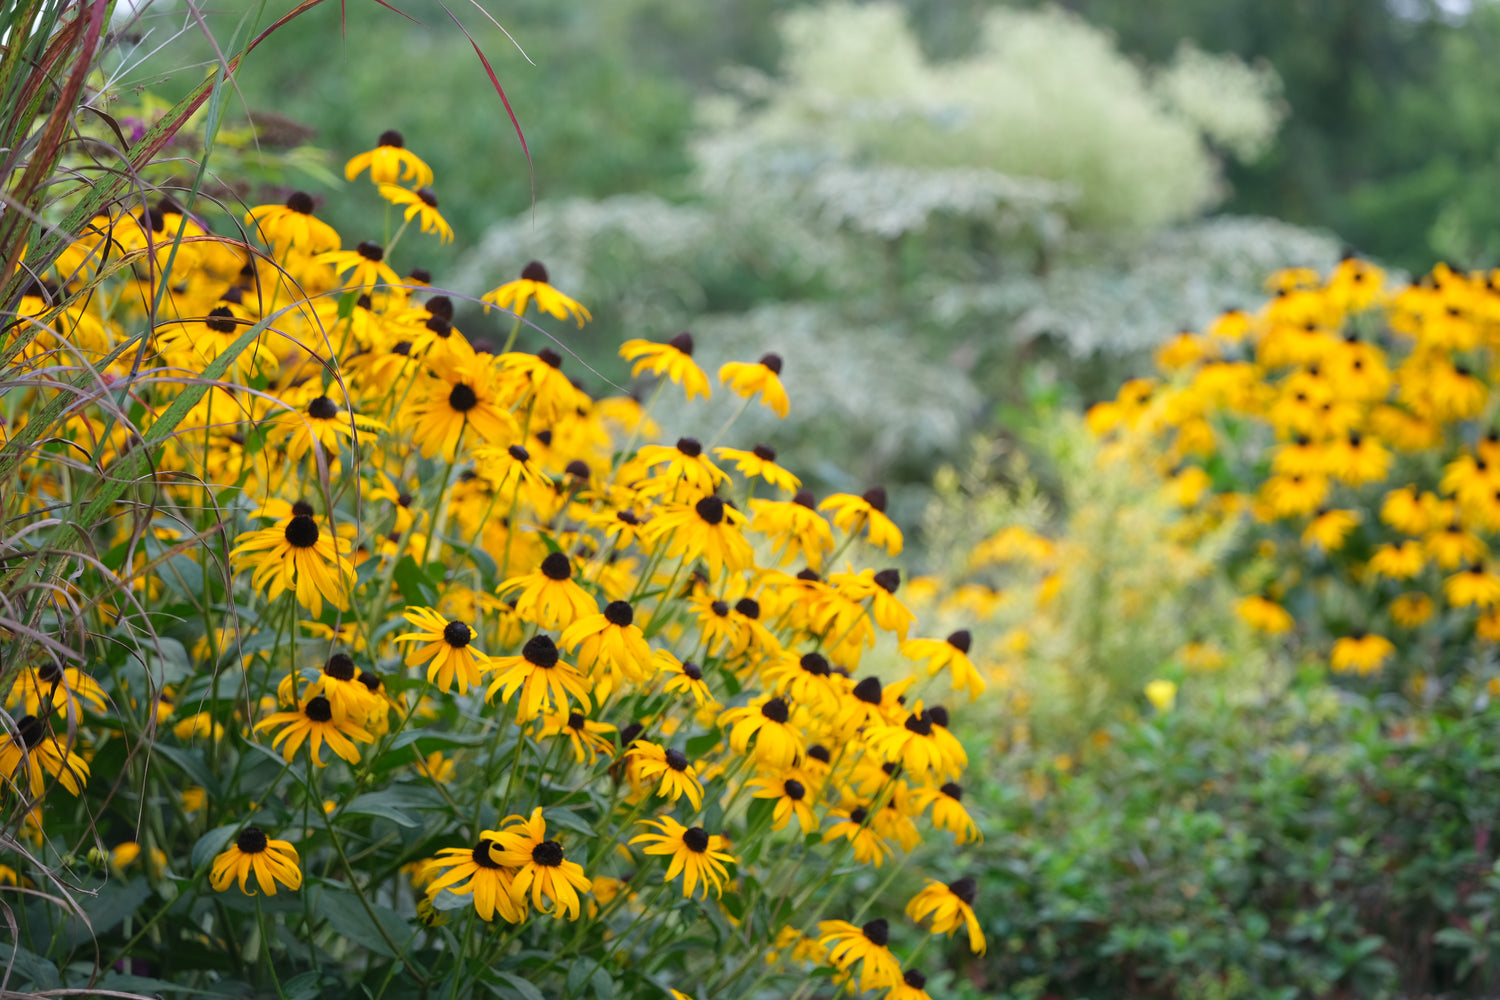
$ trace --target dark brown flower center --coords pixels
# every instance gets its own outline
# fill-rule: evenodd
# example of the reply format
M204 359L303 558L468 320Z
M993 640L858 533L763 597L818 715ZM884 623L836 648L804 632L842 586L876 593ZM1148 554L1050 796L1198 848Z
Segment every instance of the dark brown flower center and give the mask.
M46 733L46 726L43 720L31 715L26 715L17 722L17 730L20 740L28 749L36 747L42 740Z
M311 196L304 192L299 191L294 193L285 201L285 207L298 214L309 215L313 212L314 202Z
M697 440L690 437L682 437L676 443L676 447L679 452L691 458L696 458L702 456L702 444Z
M862 931L867 940L879 947L885 947L889 940L889 924L884 918L878 918L863 925Z
M709 496L701 499L695 504L695 511L702 520L710 525L718 525L724 520L724 502L716 496Z
M948 782L940 787L940 791L946 796L955 801L962 801L963 795L963 789L958 783Z
M287 524L284 531L284 536L287 543L295 548L309 548L315 545L319 539L319 528L311 516L299 514L292 517Z
M739 613L752 620L757 620L760 616L761 610L758 602L750 598L743 598L735 603L735 610Z
M228 307L218 307L210 311L204 322L207 327L212 331L225 334L234 332L238 326L233 313Z
M863 679L857 683L853 689L853 695L859 700L867 704L877 706L881 704L883 692L880 681L872 676Z
M544 265L537 261L533 260L524 267L521 273L522 280L528 280L545 284L549 282L549 276L547 270Z
M527 641L522 650L522 655L525 660L537 667L547 669L555 667L559 660L559 654L553 639L540 633Z
M752 453L758 458L766 462L775 462L778 453L772 448L762 444L758 444L752 449Z
M768 369L774 374L779 375L783 368L783 360L780 355L773 352L765 354L758 362Z
M883 512L886 510L887 502L887 494L884 488L880 487L873 487L862 494L862 498L876 511Z
M322 671L327 675L341 681L350 681L355 678L357 672L351 658L346 653L336 653L327 660Z
M471 852L472 860L477 867L488 870L500 869L502 866L492 858L491 848L496 842L486 839L481 839Z
M424 204L429 207L434 208L438 207L438 200L435 194L430 188L423 187L417 189L415 193Z
M786 797L795 801L800 801L804 798L806 791L805 786L799 781L795 779L788 779L784 781L784 792Z
M400 132L393 130L386 130L380 134L377 145L382 146L400 148L404 148L404 139Z
M532 857L534 864L545 867L556 867L562 864L564 857L564 852L560 844L552 840L547 840L538 844L533 848Z
M905 722L904 727L909 731L921 736L931 736L932 728L930 721L926 717L925 713L919 714L914 713L909 716Z
M685 661L682 665L682 670L683 674L692 680L697 681L702 680L702 672L700 667L693 661Z
M696 853L703 853L708 849L709 837L701 827L693 827L686 830L682 835L682 841L685 847Z
M687 757L683 752L676 749L668 749L665 753L665 760L668 766L673 770L679 772L685 771L688 767L690 762Z
M356 246L356 252L365 259L377 262L383 260L383 249L380 245L370 241L363 241Z
M965 876L947 885L949 890L965 904L972 906L975 900L977 888L975 879L970 876Z
M803 655L800 660L800 666L805 672L817 676L828 676L830 672L829 664L826 658L818 653L814 652Z
M268 838L260 828L251 826L244 829L237 838L236 847L243 854L257 854L265 852L268 848Z
M528 461L530 457L529 452L523 447L519 445L512 445L506 450L510 457L516 461L524 463Z
M779 724L784 724L788 721L789 715L788 705L784 699L777 697L769 700L762 706L761 713L764 718Z
M331 721L332 717L331 705L326 697L318 696L309 700L303 710L306 717L316 723L326 723Z
M339 414L339 408L333 400L326 396L320 395L311 401L307 409L308 416L318 420L331 420Z
M551 580L560 582L570 580L572 572L571 562L565 554L558 552L554 552L545 557L540 567L544 576Z
M971 648L972 639L971 634L968 630L958 630L948 636L946 641L951 646L967 656Z
M451 390L448 402L451 408L457 412L464 413L478 405L478 398L472 387L463 383L457 383Z
M874 582L888 593L894 594L900 585L900 573L898 569L890 568L877 572L874 576Z
M633 610L630 604L624 601L612 601L606 607L603 613L607 621L614 626L621 627L630 626L633 622Z
M466 647L471 641L473 637L473 630L465 623L457 620L447 622L442 633L444 641L455 649Z

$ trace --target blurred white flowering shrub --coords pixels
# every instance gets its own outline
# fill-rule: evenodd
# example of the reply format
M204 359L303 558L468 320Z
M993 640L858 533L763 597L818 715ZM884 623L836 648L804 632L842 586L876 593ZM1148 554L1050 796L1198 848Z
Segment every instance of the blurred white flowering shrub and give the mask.
M1018 353L1043 340L1064 367L1073 359L1128 358L1259 293L1265 275L1288 264L1328 268L1339 252L1332 239L1268 220L1197 217L1221 187L1214 152L1255 156L1271 143L1280 115L1274 75L1186 48L1167 68L1141 68L1120 54L1108 36L1063 11L991 11L973 54L956 62L929 62L895 5L836 3L797 11L783 19L784 65L777 77L740 70L726 75L730 92L700 104L692 188L680 202L643 194L550 203L491 229L455 280L459 289L484 287L542 253L555 283L590 304L600 321L583 336L656 337L691 327L708 363L783 353L799 405L779 427L746 427L810 463L838 453L847 463L818 475L820 488L897 471L920 481L942 457L952 457L988 407L1014 389ZM873 426L856 395L877 403Z

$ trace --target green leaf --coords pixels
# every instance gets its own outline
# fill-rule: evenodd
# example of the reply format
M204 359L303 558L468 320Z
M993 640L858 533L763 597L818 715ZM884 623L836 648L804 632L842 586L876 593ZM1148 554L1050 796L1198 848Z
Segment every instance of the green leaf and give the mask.
M241 824L227 824L211 830L198 839L191 852L192 867L195 872L204 869L214 857L223 851L241 828Z
M151 748L153 752L159 754L176 766L190 779L207 790L211 797L218 797L220 786L213 773L209 770L202 750L173 747L158 743Z
M480 733L463 734L421 729L409 729L399 734L392 740L388 750L392 751L402 748L419 740L450 746L464 746L477 745L485 742L486 737ZM386 685L390 685L389 678Z
M389 819L399 825L415 829L422 825L420 821L409 815L409 811L439 808L444 804L437 791L425 786L413 785L396 785L387 789L361 795L344 807L344 812L376 816Z
M87 917L87 923L70 913L68 924L72 947L80 947L106 934L138 911L141 905L152 893L151 887L143 875L126 882L116 879L100 885L93 896L81 905Z
M30 987L39 990L60 988L62 984L57 968L52 962L26 949L7 944L0 944L0 973L9 968L11 977L8 987L12 989Z
M615 989L615 985L613 980L602 966L597 966L590 978L590 982L598 1000L613 1000Z
M438 592L430 578L422 572L412 555L406 555L398 563L392 573L404 600L411 604L418 602L426 606L436 605L438 598Z
M400 945L412 940L412 931L406 920L393 910L376 904L370 904L379 923L378 927L367 910L353 892L342 892L326 887L317 893L314 909L339 933L350 940L381 955L392 958L402 957L395 953L380 932L382 928L393 943Z
M512 973L500 971L495 973L513 988L512 992L523 1000L546 1000L545 996L532 984L526 980Z
M544 819L549 823L592 837L594 833L593 828L571 810L558 808L545 808L543 812Z
M720 740L722 735L718 732L714 731L690 738L685 745L685 751L690 759L696 760L709 753Z

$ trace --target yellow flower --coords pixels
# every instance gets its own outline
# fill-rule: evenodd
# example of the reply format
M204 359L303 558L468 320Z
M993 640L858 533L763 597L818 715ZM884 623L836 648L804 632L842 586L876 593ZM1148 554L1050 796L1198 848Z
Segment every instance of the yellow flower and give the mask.
M1389 640L1377 634L1356 632L1336 640L1332 650L1330 660L1335 673L1357 672L1362 676L1372 673L1380 668L1395 652L1395 647Z
M282 727L272 740L273 749L286 741L281 753L289 763L304 742L310 740L309 747L312 761L317 767L325 766L321 756L322 745L326 741L336 754L352 765L359 763L359 753L354 741L374 743L375 737L350 719L336 720L328 699L320 695L309 699L299 710L275 713L258 723L254 728L258 732L278 725Z
M353 251L333 250L318 254L313 258L318 262L333 267L335 274L340 275L349 272L345 287L370 292L378 285L396 285L401 283L401 279L391 267L384 262L384 250L380 245L370 241L362 241Z
M483 830L474 848L444 848L433 858L424 863L418 874L421 879L432 879L443 868L449 869L426 885L425 892L429 902L445 889L457 895L472 895L477 916L489 923L498 914L509 923L522 923L526 914L525 896L515 889L514 873L495 859L493 853L501 835L499 831Z
M694 343L691 333L682 332L664 344L638 339L627 340L619 349L619 354L628 361L636 361L631 370L632 377L647 371L660 376L664 374L673 382L682 385L689 401L700 395L706 399L711 398L711 389L706 375L692 359Z
M683 795L687 796L695 811L702 808L703 788L697 775L695 766L681 750L668 749L647 740L635 740L627 750L626 756L634 784L652 782L659 777L655 794L661 797L669 797L675 804Z
M789 492L797 490L800 486L800 479L776 463L777 453L773 448L758 443L750 452L726 447L715 448L714 452L722 461L733 462L736 470L746 477L759 477L778 489Z
M249 826L244 829L228 849L215 857L210 870L210 883L216 891L225 891L237 880L241 893L254 895L247 886L249 877L253 873L258 888L268 895L276 895L278 882L294 891L301 887L302 879L297 852L289 842L269 839L259 827Z
M544 629L565 629L582 619L598 613L597 601L573 580L573 565L568 556L560 552L552 552L545 557L535 571L506 581L497 589L497 595L503 596L507 591L520 590L515 602L515 613L525 620L534 622Z
M1329 552L1337 551L1342 548L1348 535L1361 521L1361 512L1346 510L1320 510L1302 534L1302 544L1307 547L1317 547Z
M520 279L500 285L482 296L482 301L510 311L518 318L524 315L528 303L534 298L539 309L561 320L566 320L571 315L581 328L591 317L589 309L550 286L547 269L538 261L530 261L523 270Z
M1482 610L1500 605L1500 578L1486 571L1482 564L1473 564L1465 570L1451 576L1445 581L1444 590L1445 598L1452 607L1476 606Z
M1417 628L1431 618L1434 610L1434 603L1428 595L1420 593L1407 593L1399 596L1393 600L1390 606L1390 613L1392 620L1402 627Z
M263 241L277 251L284 253L289 247L295 247L304 254L313 254L341 248L341 238L333 227L313 216L314 201L310 195L300 191L292 194L283 205L263 205L251 208L244 218L246 226L259 233Z
M427 665L427 682L436 684L444 694L448 693L456 681L460 695L481 684L481 675L490 665L490 658L472 645L475 635L473 629L464 622L447 619L432 608L408 608L402 616L420 630L395 637L394 641L420 643L407 654L404 661L407 666Z
M911 639L899 645L902 655L917 661L928 660L928 676L936 675L944 666L950 669L953 689L967 691L972 701L985 691L986 685L968 656L973 641L969 630L959 630L950 634L945 640L927 639Z
M439 235L441 243L453 242L454 236L452 228L439 212L437 196L429 187L420 187L413 191L393 184L381 183L378 188L380 195L397 206L406 206L404 217L409 223L414 217L418 219L420 230L425 233L434 232Z
M1165 679L1155 679L1147 683L1144 690L1147 698L1158 712L1164 713L1170 711L1174 706L1178 688L1175 682Z
M829 961L841 971L847 971L858 962L861 969L859 991L896 988L901 981L900 964L888 948L889 936L888 922L881 918L867 922L861 928L841 920L821 921L818 926L820 943L829 947Z
M753 549L742 533L745 516L715 496L707 496L692 504L668 504L640 530L643 538L652 547L666 541L667 547L663 557L669 560L682 557L688 560L702 558L708 565L710 579L717 579L726 571L737 573L752 565L754 557Z
M315 617L321 617L324 599L343 612L348 609L349 590L355 570L347 558L350 548L349 540L318 526L311 504L301 501L291 504L274 499L263 508L262 514L286 523L270 528L248 531L239 535L230 556L238 569L253 568L251 584L255 589L267 589L267 600L273 602L285 591L293 589L299 603Z
M664 816L659 819L641 821L645 825L654 827L662 832L641 834L629 840L630 844L643 843L650 845L642 849L646 854L667 856L672 859L663 881L669 882L681 873L683 877L683 898L691 898L701 881L705 900L711 887L716 896L722 894L723 883L728 877L727 865L736 863L734 856L723 850L728 844L722 836L709 834L700 827L685 827L670 817Z
M557 916L575 920L580 916L580 903L577 893L590 891L591 883L578 863L565 860L564 850L559 843L546 837L546 826L541 807L535 807L528 818L509 816L492 851L493 859L504 866L518 869L515 876L515 892L524 898L529 888L532 905L541 913L554 912L543 901L550 900Z
M1253 595L1238 601L1237 608L1239 615L1250 627L1274 635L1284 633L1292 629L1294 622L1290 614L1281 606L1268 598L1258 595Z
M491 662L496 674L486 693L486 701L491 700L497 692L502 692L502 699L508 703L517 690L522 690L517 712L517 720L523 723L536 719L543 711L561 712L568 711L570 694L580 705L583 713L590 711L591 703L586 682L576 669L561 660L555 642L546 634L538 634L527 641L520 656L498 657Z
M78 796L89 774L89 767L86 761L71 749L71 744L64 746L50 728L46 719L27 714L14 723L14 732L7 731L0 738L0 774L6 775L14 786L21 770L26 774L25 794L38 799L45 793L47 776L53 776L71 795Z
M783 366L782 358L774 353L767 353L755 364L735 362L727 363L720 368L718 375L719 380L738 395L748 399L760 392L764 404L782 418L787 416L789 409L789 401L779 377Z
M928 879L925 887L909 901L905 913L919 925L931 917L931 931L936 934L950 934L962 927L967 929L970 949L973 954L982 955L986 953L986 942L973 908L977 887L974 878L966 876L946 885L936 880Z
M890 556L900 555L903 547L902 531L884 513L887 502L886 491L880 487L874 487L857 497L850 494L835 494L827 498L819 505L819 509L833 511L833 523L848 534L855 534L861 529L865 530L871 543L884 547Z
M407 181L422 186L430 185L434 179L431 168L415 154L404 148L404 140L401 134L394 130L387 130L379 136L376 148L357 155L348 161L345 168L346 179L351 181L361 172L368 168L371 181L377 184Z

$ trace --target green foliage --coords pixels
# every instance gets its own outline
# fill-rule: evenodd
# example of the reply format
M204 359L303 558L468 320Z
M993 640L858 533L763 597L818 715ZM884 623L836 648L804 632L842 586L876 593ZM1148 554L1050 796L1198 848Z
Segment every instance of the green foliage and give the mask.
M1055 771L1044 759L1018 750L1000 761L984 805L992 834L979 851L988 872L981 885L991 946L981 975L1005 996L1335 997L1414 996L1464 988L1486 994L1500 979L1493 914L1499 882L1493 820L1500 798L1499 718L1484 705L1445 703L1418 717L1393 717L1386 706L1312 684L1293 688L1268 675L1262 697L1238 702L1204 691L1169 714L1112 727L1110 745L1086 756L1069 772Z

